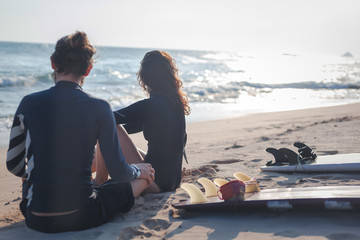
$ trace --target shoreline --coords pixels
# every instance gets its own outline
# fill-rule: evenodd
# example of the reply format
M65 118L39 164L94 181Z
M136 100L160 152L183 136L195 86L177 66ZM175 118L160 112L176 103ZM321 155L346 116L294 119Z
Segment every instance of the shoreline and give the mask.
M188 140L186 148L189 164L182 163L187 172L182 181L194 182L201 176L210 177L231 178L233 172L240 171L258 179L260 188L265 189L271 188L349 185L360 185L360 177L358 173L333 173L299 174L267 173L261 172L260 167L274 158L264 150L268 147L280 148L284 147L293 148L292 144L296 141L304 142L315 150L318 156L334 153L338 154L360 152L360 102L344 105L288 111L249 114L242 117L187 123ZM360 239L360 230L355 223L360 216L359 212L326 211L322 212L292 212L276 213L272 212L220 213L207 212L203 213L180 211L172 208L171 203L187 196L180 187L175 192L156 194L148 194L137 199L134 207L128 214L121 214L111 222L96 228L84 231L55 234L42 234L26 228L18 206L21 195L21 180L9 173L4 165L7 147L0 146L0 161L3 166L0 170L0 188L2 192L0 199L0 234L5 239L15 239L20 238L35 239L50 238L54 239L75 238L102 239L141 239L150 237L154 239L182 239L187 238L208 239L296 239ZM130 135L136 145L142 148L147 148L142 134ZM235 229L234 224L240 227Z
M228 108L221 109L222 105L223 104L219 103L211 107L204 107L198 108L197 106L193 107L190 115L186 117L186 121L188 126L193 124L216 121L224 121L228 119L233 119L242 118L253 115L260 114L268 114L285 112L300 111L305 111L313 109L320 109L325 108L338 107L355 104L360 104L360 100L359 102L341 103L333 104L322 106L317 106L313 107L290 109L292 110L286 109L279 109L271 111L267 111L261 110L254 112L247 110L241 110L237 109L239 104L227 104ZM10 129L4 131L0 131L0 147L8 147L9 141ZM217 112L214 113L213 110L214 106L216 106ZM221 115L221 117L213 117L213 115L217 115L217 116ZM193 109L198 110L195 114ZM227 113L231 111L233 113Z
M329 103L316 103L310 106L309 103L302 105L290 106L292 107L277 106L274 104L269 108L264 107L264 106L256 108L255 110L250 106L243 106L238 103L196 103L191 106L191 114L187 118L187 122L189 123L204 122L218 120L222 120L232 118L240 118L249 115L263 113L271 113L292 111L322 108L341 106L346 105L360 103L360 101L348 101L344 102L340 101L336 101Z

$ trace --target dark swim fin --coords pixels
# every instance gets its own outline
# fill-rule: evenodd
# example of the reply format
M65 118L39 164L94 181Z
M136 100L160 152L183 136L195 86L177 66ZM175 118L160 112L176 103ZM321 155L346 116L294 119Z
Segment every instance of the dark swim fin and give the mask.
M295 142L294 145L295 147L300 148L309 147L305 144L300 142Z
M288 160L289 165L295 165L299 163L298 160L298 154L292 150L287 148L280 148L279 151L280 152L285 155L286 155L286 156Z
M294 146L298 148L298 153L290 149L286 148L274 149L276 148L267 148L266 151L270 153L274 156L275 160L275 162L270 161L265 164L268 166L277 166L286 165L307 164L313 162L316 158L317 157L315 153L310 147L303 143L299 142L294 142Z
M303 143L299 142L295 142L294 145L294 146L298 148L298 151L301 156L302 159L313 160L315 160L317 156L315 153L315 151L310 148L310 147Z
M270 161L265 164L268 166L277 166L284 165L288 164L288 161L286 155L283 154L278 150L274 148L267 148L266 151L274 156L275 160L275 162Z

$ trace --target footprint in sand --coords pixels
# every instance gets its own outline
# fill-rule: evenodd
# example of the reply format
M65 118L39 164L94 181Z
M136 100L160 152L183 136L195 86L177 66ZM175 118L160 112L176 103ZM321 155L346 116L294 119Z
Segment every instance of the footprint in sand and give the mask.
M152 230L159 231L169 228L171 224L169 221L162 219L148 219L139 227L142 227L146 229Z
M224 160L214 160L209 163L216 164L230 164L239 162L243 162L243 160L235 159L228 159Z
M124 228L121 232L121 233L118 239L120 240L124 240L131 239L136 236L143 236L148 238L152 236L152 234L151 233L147 234L146 233L139 230L135 227L127 227L129 228Z
M255 159L251 160L251 162L259 162L263 160L260 159Z
M166 230L172 225L169 221L162 219L148 219L144 221L142 225L136 228L137 227L129 227L122 230L121 234L118 239L132 239L135 237L148 238L163 239L166 234Z
M328 120L324 120L320 122L315 122L309 126L313 126L319 124L335 123L333 122L338 123L346 121L351 121L359 118L352 116L345 116L345 117L333 119Z
M182 173L182 182L193 181L201 177L207 177L207 178L216 176L216 175L219 170L217 165L205 165L198 168L190 169L183 168Z
M271 139L268 137L262 136L262 138L261 136L257 142L269 141Z
M234 149L245 147L243 145L239 145L235 143L233 143L235 144L229 147L224 148L225 150Z

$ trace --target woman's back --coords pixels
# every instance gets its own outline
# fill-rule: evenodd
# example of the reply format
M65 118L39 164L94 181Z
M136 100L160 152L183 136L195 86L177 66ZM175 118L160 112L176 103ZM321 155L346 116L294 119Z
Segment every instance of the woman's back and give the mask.
M128 133L133 133L143 131L144 137L148 142L148 150L145 158L145 162L151 163L156 171L156 176L155 181L159 186L162 191L174 190L179 184L181 179L182 159L184 148L185 126L185 118L184 114L173 107L171 103L167 98L157 94L152 94L149 98L135 103L125 108L115 112L115 116L117 124L123 124Z

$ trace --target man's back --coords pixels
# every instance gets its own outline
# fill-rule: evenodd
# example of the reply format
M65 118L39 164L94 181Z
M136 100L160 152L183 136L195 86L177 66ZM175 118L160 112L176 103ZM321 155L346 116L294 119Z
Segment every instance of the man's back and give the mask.
M91 97L84 93L77 84L66 81L60 81L53 88L26 96L21 103L16 116L22 113L25 129L28 166L27 170L29 189L27 196L32 210L42 212L50 212L67 211L79 208L92 193L91 182L91 166L95 146L100 126L99 107L102 101Z

